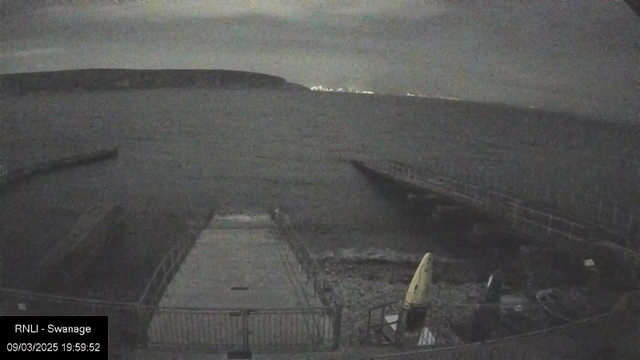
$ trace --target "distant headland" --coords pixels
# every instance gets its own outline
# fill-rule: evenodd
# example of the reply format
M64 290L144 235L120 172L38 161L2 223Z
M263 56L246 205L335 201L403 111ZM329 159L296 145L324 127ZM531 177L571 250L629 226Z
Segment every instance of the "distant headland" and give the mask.
M81 69L79 70L66 70L56 71L0 74L0 93L17 95L37 92L100 91L131 89L176 88L248 89L263 89L305 91L311 90L301 85L287 82L284 78L265 74L250 72L229 70L169 69L149 70L127 69Z

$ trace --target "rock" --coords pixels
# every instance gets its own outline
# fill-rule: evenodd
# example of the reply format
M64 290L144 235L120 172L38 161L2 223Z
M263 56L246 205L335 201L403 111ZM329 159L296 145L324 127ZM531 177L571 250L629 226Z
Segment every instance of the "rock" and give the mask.
M374 281L376 278L374 274L370 273L366 275L365 274L365 279L370 281Z

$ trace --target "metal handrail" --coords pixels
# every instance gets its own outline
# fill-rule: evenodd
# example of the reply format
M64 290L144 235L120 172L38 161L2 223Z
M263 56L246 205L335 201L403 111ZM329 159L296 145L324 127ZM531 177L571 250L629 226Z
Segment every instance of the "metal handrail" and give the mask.
M188 222L187 230L185 235L179 237L178 239L162 259L156 268L151 278L137 303L147 305L156 303L160 300L161 294L167 287L169 278L174 276L177 272L182 262L186 257L191 246L196 240L196 236L194 236L193 222ZM205 218L208 221L213 215L213 211L210 211ZM152 287L160 283L163 286L158 286L152 291Z
M301 236L290 224L290 220L287 214L283 213L281 209L275 209L276 213L275 220L279 227L294 236L292 240L291 237L286 237L287 242L294 253L300 264L305 269L305 273L308 278L311 277L311 281L313 282L313 288L317 295L323 296L327 294L324 290L326 282L323 275L321 268L315 259L302 244ZM328 302L335 305L342 305L342 300L334 292L328 292L330 298Z
M284 237L294 255L306 276L307 284L311 281L314 293L320 300L324 307L326 314L332 318L333 322L333 342L332 349L338 349L342 337L341 328L343 303L341 298L332 291L325 291L327 283L323 272L314 257L311 255L303 244L301 235L291 226L291 222L287 214L278 208L275 208L271 214L272 218L280 230L288 234Z
M570 206L574 209L580 207L581 211L585 214L589 213L588 217L591 223L595 221L603 225L621 229L622 232L626 233L632 229L632 224L637 221L640 216L640 207L637 203L632 201L624 202L618 201L612 198L610 193L607 195L600 191L592 192L584 192L577 190L572 190L570 194L566 196L567 202L562 202L556 197L552 197L553 190L548 183L543 188L536 185L526 181L527 185L521 195L525 199L530 197L530 193L526 190L533 186L535 196L530 200L539 201L555 206L559 209ZM494 176L493 188L499 188L496 174ZM481 182L487 184L491 182L487 175ZM453 165L449 165L449 169L446 173L452 173L452 169ZM502 193L513 189L501 188ZM536 196L540 193L545 193L542 198ZM480 177L476 177L475 180L480 180Z
M586 328L591 325L606 323L607 329L611 329L611 320L613 316L629 314L637 317L639 308L637 306L620 310L614 309L605 313L579 320L574 321L568 324L554 326L541 330L533 331L521 334L491 339L480 342L475 342L457 345L423 349L419 350L399 352L393 354L375 355L364 357L359 357L360 360L371 359L420 359L429 358L438 354L452 354L451 359L459 359L454 353L468 349L479 347L487 348L493 346L499 346L503 347L514 341L541 338L565 331L577 328ZM640 298L640 291L634 291L623 294L631 297ZM519 356L514 358L520 358L525 359L521 356L527 351L516 349Z
M633 229L633 224L640 220L640 206L631 202L624 203L610 198L594 197L589 192L582 196L578 190L571 191L571 196L566 197L571 200L567 203L560 202L558 198L550 198L549 194L553 193L552 188L547 184L543 191L541 191L546 195L541 199L537 197L530 198L526 190L532 185L526 186L520 197L525 201L540 201L548 205L554 206L559 210L568 206L583 209L584 215L576 214L574 215L587 218L587 222L596 224L605 228L610 227L616 228L621 234L626 234ZM400 168L406 164L398 162L392 162L387 160L383 160L379 157L374 157L372 162L378 164L385 162L389 165L382 166L383 170L389 171ZM487 184L493 183L493 188L499 188L497 175L493 182L485 180L480 182ZM515 199L514 197L506 195L508 189L502 188L501 195L505 197ZM406 173L420 172L416 168L406 166L410 169ZM540 188L535 187L535 194L538 194ZM450 165L449 170L444 173L453 173ZM402 169L401 173L406 172ZM587 212L590 214L585 217ZM453 181L458 180L447 179ZM640 233L635 235L640 236Z
M624 261L631 260L636 264L640 263L640 255L631 248L630 240L621 234L599 225L587 224L570 220L556 214L551 214L522 204L522 200L490 190L481 188L461 181L429 173L429 178L422 179L416 170L410 171L411 167L396 163L375 161L371 164L362 162L363 164L379 172L398 178L421 185L443 187L446 192L454 192L456 196L475 202L480 201L488 204L495 203L499 206L506 206L510 208L509 216L536 226L547 229L548 233L554 233L567 237L572 240L593 242L591 236L587 239L575 231L589 228L592 235L595 229L601 229L613 238L624 240L627 246L623 246L613 243L608 239L598 241L597 243L615 251L622 252ZM545 217L546 226L519 215L519 213L539 214ZM467 192L471 189L475 192L473 196L468 195L458 190L457 186L461 186L463 190ZM559 229L558 222L571 229L569 232ZM483 192L487 194L485 200L477 194ZM490 195L502 200L492 201ZM454 183L447 187L446 183Z

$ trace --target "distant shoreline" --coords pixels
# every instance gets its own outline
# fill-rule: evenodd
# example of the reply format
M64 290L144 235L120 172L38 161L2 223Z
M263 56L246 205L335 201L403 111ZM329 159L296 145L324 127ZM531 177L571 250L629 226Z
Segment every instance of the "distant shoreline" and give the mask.
M261 73L227 70L205 70L167 69L149 70L127 69L81 69L79 70L68 70L4 74L0 74L0 92L4 94L22 95L35 92L107 91L111 90L165 88L180 88L189 87L198 88L233 89L237 88L250 89L254 88L280 90L303 91L310 91L310 89L301 85L287 82L284 78Z

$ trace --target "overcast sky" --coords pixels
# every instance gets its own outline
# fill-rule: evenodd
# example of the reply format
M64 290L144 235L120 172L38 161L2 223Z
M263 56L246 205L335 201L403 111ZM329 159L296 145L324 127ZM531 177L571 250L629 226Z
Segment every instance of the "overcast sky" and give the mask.
M248 70L272 74L309 86L349 87L380 92L411 93L485 101L495 101L542 108L585 112L596 116L638 122L640 103L640 20L622 0L541 0L521 1L487 0L466 1L442 0L287 1L265 0L206 1L202 0L127 2L119 4L113 1L50 0L41 5L5 11L0 26L0 73L96 67L139 68L206 68Z

